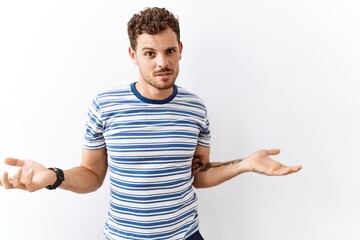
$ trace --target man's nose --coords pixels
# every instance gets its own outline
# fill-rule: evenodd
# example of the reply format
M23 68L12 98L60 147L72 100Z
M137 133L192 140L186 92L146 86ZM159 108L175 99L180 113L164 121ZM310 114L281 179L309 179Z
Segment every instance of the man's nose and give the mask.
M169 62L167 57L165 55L161 54L159 54L157 58L157 66L160 68L168 67L169 66Z

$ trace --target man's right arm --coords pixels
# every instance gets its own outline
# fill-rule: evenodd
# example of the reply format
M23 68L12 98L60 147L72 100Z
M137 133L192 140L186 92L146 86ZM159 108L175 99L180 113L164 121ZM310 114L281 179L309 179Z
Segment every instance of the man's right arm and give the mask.
M102 184L105 178L108 166L107 161L107 155L106 148L100 148L102 149L92 150L83 149L82 156L82 162L80 166L64 171L64 181L59 187L63 189L78 193L87 193L92 192L98 189Z
M83 149L81 165L64 171L64 180L59 188L78 193L86 193L94 191L99 188L102 184L106 175L107 169L107 155L106 148L100 148L102 149L92 150ZM0 177L0 185L7 189L21 189L32 192L42 189L47 186L53 184L56 180L56 175L54 171L48 169L39 163L29 160L22 160L11 158L9 158L4 161L7 165L19 167L19 171L13 176L8 176L8 172L3 172Z

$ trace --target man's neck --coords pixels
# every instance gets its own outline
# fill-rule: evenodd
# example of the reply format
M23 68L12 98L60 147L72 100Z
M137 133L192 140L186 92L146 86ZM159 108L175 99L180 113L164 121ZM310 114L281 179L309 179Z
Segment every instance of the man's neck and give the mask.
M159 89L141 80L139 80L139 81L135 83L135 87L138 92L144 97L148 99L155 100L164 100L171 96L172 95L174 91L174 87L168 88L170 89L164 89L166 90Z

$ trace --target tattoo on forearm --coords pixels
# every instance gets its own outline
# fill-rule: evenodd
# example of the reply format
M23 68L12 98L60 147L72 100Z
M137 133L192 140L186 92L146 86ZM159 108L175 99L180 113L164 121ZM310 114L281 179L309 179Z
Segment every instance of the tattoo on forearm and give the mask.
M204 164L201 160L201 158L196 156L194 156L192 162L192 171L194 172L200 169Z
M207 163L205 167L200 171L207 171L211 168L216 168L229 165L233 165L238 163L242 161L242 159L238 159L240 160L235 160L226 162L218 163Z
M257 169L253 168L252 171L253 172L258 174L265 175L266 173L266 172L261 171Z
M195 156L193 159L193 163L192 170L195 171L200 170L201 172L205 172L212 168L216 168L229 165L233 165L238 163L242 161L244 159L235 160L226 162L216 163L209 163L205 164L202 162L200 157Z

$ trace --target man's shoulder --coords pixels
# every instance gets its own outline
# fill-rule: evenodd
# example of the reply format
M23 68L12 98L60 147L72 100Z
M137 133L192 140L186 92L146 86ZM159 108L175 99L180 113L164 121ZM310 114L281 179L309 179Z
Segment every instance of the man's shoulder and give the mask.
M131 91L130 84L126 84L128 85L123 85L117 86L107 90L101 92L96 95L96 99L99 101L107 101L113 99L117 99L131 95Z
M181 99L185 99L189 101L196 101L200 103L205 104L203 99L196 94L180 86L177 86L178 90L178 92L177 96Z

